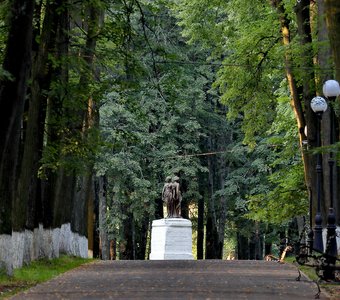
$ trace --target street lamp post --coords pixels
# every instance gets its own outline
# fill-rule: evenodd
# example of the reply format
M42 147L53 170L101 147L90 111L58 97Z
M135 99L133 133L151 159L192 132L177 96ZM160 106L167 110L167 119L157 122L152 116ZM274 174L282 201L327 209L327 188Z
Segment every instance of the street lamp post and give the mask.
M320 152L318 150L317 157L317 163L316 167L317 177L317 210L315 218L314 235L314 244L313 248L318 251L323 252L322 224L321 207L322 178L322 157ZM321 97L317 96L311 100L311 107L317 117L317 147L321 147L321 137L320 139L321 131L321 126L322 114L326 111L327 107L327 103L325 99Z
M336 217L334 209L334 193L333 178L334 160L334 156L333 149L330 149L329 158L328 165L329 163L329 195L330 199L329 204L329 208L327 220L327 233L326 254L329 254L328 259L328 264L335 264L335 259L337 255L336 227ZM323 93L325 97L329 100L330 112L330 145L333 145L335 141L335 118L333 106L335 101L336 97L340 95L340 88L339 83L335 80L329 80L324 83L323 89ZM330 272L330 274L323 274L328 279L334 279L334 272Z
M307 235L308 254L310 254L311 255L313 250L314 240L313 222L312 215L313 207L313 203L312 192L310 188L309 189L309 231Z

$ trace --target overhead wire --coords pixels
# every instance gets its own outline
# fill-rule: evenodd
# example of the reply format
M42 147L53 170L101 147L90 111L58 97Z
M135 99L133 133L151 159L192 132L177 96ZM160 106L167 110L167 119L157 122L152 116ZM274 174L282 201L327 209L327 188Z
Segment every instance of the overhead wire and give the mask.
M189 154L178 155L169 157L168 157L169 159L176 158L188 158L193 157L206 156L210 156L219 154L223 154L227 152L231 152L226 150L224 151L207 152L203 153Z

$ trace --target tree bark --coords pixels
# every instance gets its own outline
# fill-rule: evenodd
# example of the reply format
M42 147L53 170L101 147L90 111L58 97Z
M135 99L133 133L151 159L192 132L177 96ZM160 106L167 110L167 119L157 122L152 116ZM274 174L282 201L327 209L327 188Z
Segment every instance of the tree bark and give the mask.
M53 69L53 73L51 78L51 82L58 86L58 93L53 92L49 97L47 103L45 128L47 133L45 137L46 141L46 151L52 151L49 149L55 149L59 153L64 135L63 137L62 119L66 117L63 107L64 95L68 93L64 90L68 82L68 65L62 62L68 54L69 42L69 13L67 4L68 0L60 0L49 4L50 9L55 15L53 21L53 32L55 36L54 55L55 61L59 62ZM39 222L43 223L45 227L58 227L63 224L71 222L71 216L75 179L61 167L56 170L45 168L44 173L45 177L42 181L41 206L40 211L42 211ZM60 160L61 154L55 159ZM56 160L52 162L56 165ZM54 13L58 10L58 14Z
M88 28L87 33L86 44L82 56L86 64L79 81L79 90L82 91L83 97L88 101L84 101L81 107L74 109L73 114L78 116L78 121L73 124L72 132L79 133L79 128L82 128L80 134L85 144L89 130L98 125L99 119L95 101L92 97L89 86L95 78L96 72L94 67L95 53L97 40L100 28L99 24L101 13L100 9L95 3L91 3L88 8L89 14L86 23ZM92 213L87 211L89 207L87 204L93 196L94 192L93 188L91 189L86 189L84 194L81 195L77 198L78 202L73 206L73 215L77 215L79 210L84 210L80 213L85 216ZM87 169L86 174L77 179L82 183L93 182L93 165L89 164L86 169ZM86 222L86 218L83 218L84 223L78 228L85 233ZM94 239L95 242L99 237L96 233ZM94 211L98 211L98 207L94 207ZM91 232L88 228L87 234L91 234ZM99 213L95 213L97 219ZM94 233L98 232L96 227Z
M271 0L272 6L277 10L281 27L282 38L282 42L285 47L285 65L286 75L290 92L291 100L291 105L293 109L297 123L300 142L300 146L302 151L302 158L304 166L305 182L308 189L312 194L313 204L313 208L315 208L317 199L316 182L316 173L315 171L316 161L313 155L309 154L304 145L305 141L307 141L310 148L316 147L316 116L311 112L310 103L314 91L310 87L311 82L307 81L311 79L311 74L304 78L302 90L298 85L294 75L292 57L290 50L291 38L290 27L290 23L282 0ZM305 0L297 2L296 10L299 26L300 38L302 39L302 43L308 43L310 40L310 31L309 8L308 10L309 1ZM312 66L309 58L307 64L308 69ZM307 137L305 134L305 129L306 125L308 132ZM315 82L314 77L312 82Z
M32 75L31 96L29 102L29 106L27 120L27 127L23 152L20 175L19 176L17 192L13 206L13 229L16 230L27 228L32 230L36 224L36 211L37 199L40 195L37 193L39 186L38 173L40 160L42 156L45 124L47 100L47 96L43 91L49 90L51 79L51 67L48 58L56 43L56 34L60 16L57 12L57 8L62 5L62 1L58 1L51 3L47 3L39 50L34 60L32 71Z
M340 2L336 0L324 0L325 8L326 22L328 30L329 38L333 57L335 68L335 74L336 80L340 81L340 30L339 32L340 26Z
M149 226L149 217L147 213L144 213L144 217L142 219L140 223L136 224L136 221L134 221L135 225L135 231L134 246L134 250L135 256L134 254L134 259L141 260L145 260L146 258L146 251L148 238Z
M238 232L237 235L237 259L242 260L247 260L250 258L249 249L249 243L248 238L242 235Z
M107 203L106 194L107 180L106 176L99 176L101 177L97 177L96 182L98 193L99 201L99 231L101 250L101 259L105 260L109 260L110 258L110 247L107 228L106 223L107 213L106 215L107 209Z
M328 30L328 34L332 53L334 63L335 71L335 79L340 83L340 5L339 1L333 0L324 0L325 8L326 22ZM337 224L340 224L340 212L339 214L340 206L340 197L334 197L335 201L334 202L334 207L337 213L336 215L337 219ZM339 185L340 176L334 176L336 180L334 187L336 187L336 191L335 195L339 195L340 183ZM337 116L336 120L337 126L335 127L340 128L339 119ZM338 130L335 142L339 142L339 130ZM339 168L334 168L334 170L339 171Z
M71 224L71 228L73 232L76 232L82 235L88 235L86 219L87 214L87 210L90 205L89 203L93 203L93 206L95 206L95 201L94 190L92 176L84 176L76 177L76 186L75 193L73 196ZM98 214L94 212L94 221L96 222L98 218ZM96 231L96 224L94 223L93 231Z
M314 66L312 52L312 37L310 13L310 0L303 0L296 4L295 11L297 18L298 31L302 47L305 49L302 54L304 58L302 61L302 67L306 70L302 79L303 88L302 93L302 101L304 104L305 117L308 134L307 135L309 145L311 148L316 147L316 136L317 134L315 124L317 124L317 119L315 113L311 110L310 102L316 95L316 90L315 86L316 78L314 71ZM316 166L315 155L306 153L305 155L306 161L309 165L306 171L311 182L315 183L311 187L316 187L316 172L315 170ZM325 217L326 205L326 197L327 190L326 185L329 179L330 178L325 175L329 173L324 171L323 173L324 177L324 181L323 188L321 192L322 196L321 207L323 214ZM313 220L316 210L317 192L315 188L312 188L313 198L315 200L313 204ZM322 118L326 121L327 114ZM323 138L329 135L325 134L322 134ZM328 132L328 130L321 131L324 133ZM327 165L323 164L325 170ZM324 222L326 219L324 216Z
M332 55L329 40L325 17L325 1L317 0L317 22L318 26L316 31L318 44L318 54L316 58L316 69L317 71L316 76L317 94L323 96L322 91L322 87L325 81L333 78L333 75L331 59ZM325 205L322 206L322 212L324 223L326 225L327 217L326 218L330 202L330 192L329 185L331 176L330 175L330 168L328 162L330 158L329 153L325 152L323 155L323 181ZM323 114L321 126L322 138L322 145L329 145L331 140L330 137L330 109L328 109ZM337 179L337 168L334 164L333 173L333 186L338 188ZM334 189L334 199L337 199L338 192Z
M122 223L121 233L122 239L120 240L119 247L119 259L122 260L133 260L134 258L133 236L133 217L131 213L129 213ZM127 211L126 207L122 207L123 211Z
M203 183L202 181L199 186L200 188L200 197L198 200L198 210L197 229L197 259L203 259L204 257L204 202L205 188L206 184L202 179ZM203 176L199 176L200 179Z
M218 243L219 247L218 252L218 257L222 259L223 257L224 240L226 228L227 214L227 201L226 197L223 192L219 199L220 199L218 223ZM218 171L219 183L219 189L223 191L225 187L225 181L229 167L223 155L220 155L217 160L217 165L219 166ZM224 146L233 143L232 139L233 132L226 133L228 132L221 131L221 135L219 136L218 143L218 151L222 151L226 147ZM225 115L226 113L225 108L221 107L219 111L223 111Z
M215 259L219 258L219 238L217 225L216 218L215 204L214 197L214 182L215 169L213 161L213 156L208 156L208 168L209 172L208 179L208 196L209 200L207 202L206 228L206 241L205 248L206 246L205 257L207 259ZM208 148L210 151L213 149L212 145L212 141L213 137L208 137Z
M95 225L97 217L96 217L94 205L94 199L90 197L88 200L87 207L87 227L88 247L88 254L90 258L92 258L96 257L95 254L96 253L95 246Z
M311 7L312 14L314 21L310 24L317 24L316 28L313 28L313 33L317 35L318 46L316 60L316 88L317 94L322 95L322 88L323 84L327 79L331 79L333 75L332 64L332 60L331 58L332 54L328 34L328 30L326 25L326 21L325 14L326 14L325 7L325 0L317 0L317 4Z
M18 165L18 152L20 141L20 135L21 123L24 107L28 83L29 74L31 67L32 41L32 25L34 6L35 1L19 0L13 0L11 7L11 18L9 26L9 32L3 66L4 71L8 72L11 78L4 78L0 83L0 143L1 147L0 154L0 233L6 233L10 234L12 230L11 220L12 204L15 200L16 182L16 173Z

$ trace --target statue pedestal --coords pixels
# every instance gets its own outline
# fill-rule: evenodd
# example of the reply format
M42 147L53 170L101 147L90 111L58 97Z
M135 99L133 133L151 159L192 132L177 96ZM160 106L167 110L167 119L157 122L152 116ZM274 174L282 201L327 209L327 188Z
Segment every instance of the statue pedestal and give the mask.
M192 225L190 220L179 218L168 218L164 219L154 220L152 224L151 243L151 247L150 260L193 260L192 249Z

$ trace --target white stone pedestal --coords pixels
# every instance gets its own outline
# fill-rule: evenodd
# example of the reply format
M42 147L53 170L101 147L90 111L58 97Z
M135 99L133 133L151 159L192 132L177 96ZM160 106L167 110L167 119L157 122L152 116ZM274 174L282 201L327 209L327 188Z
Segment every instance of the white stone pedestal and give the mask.
M168 218L164 219L154 220L152 224L151 241L151 247L150 260L193 260L192 249L192 225L190 220L179 218Z

